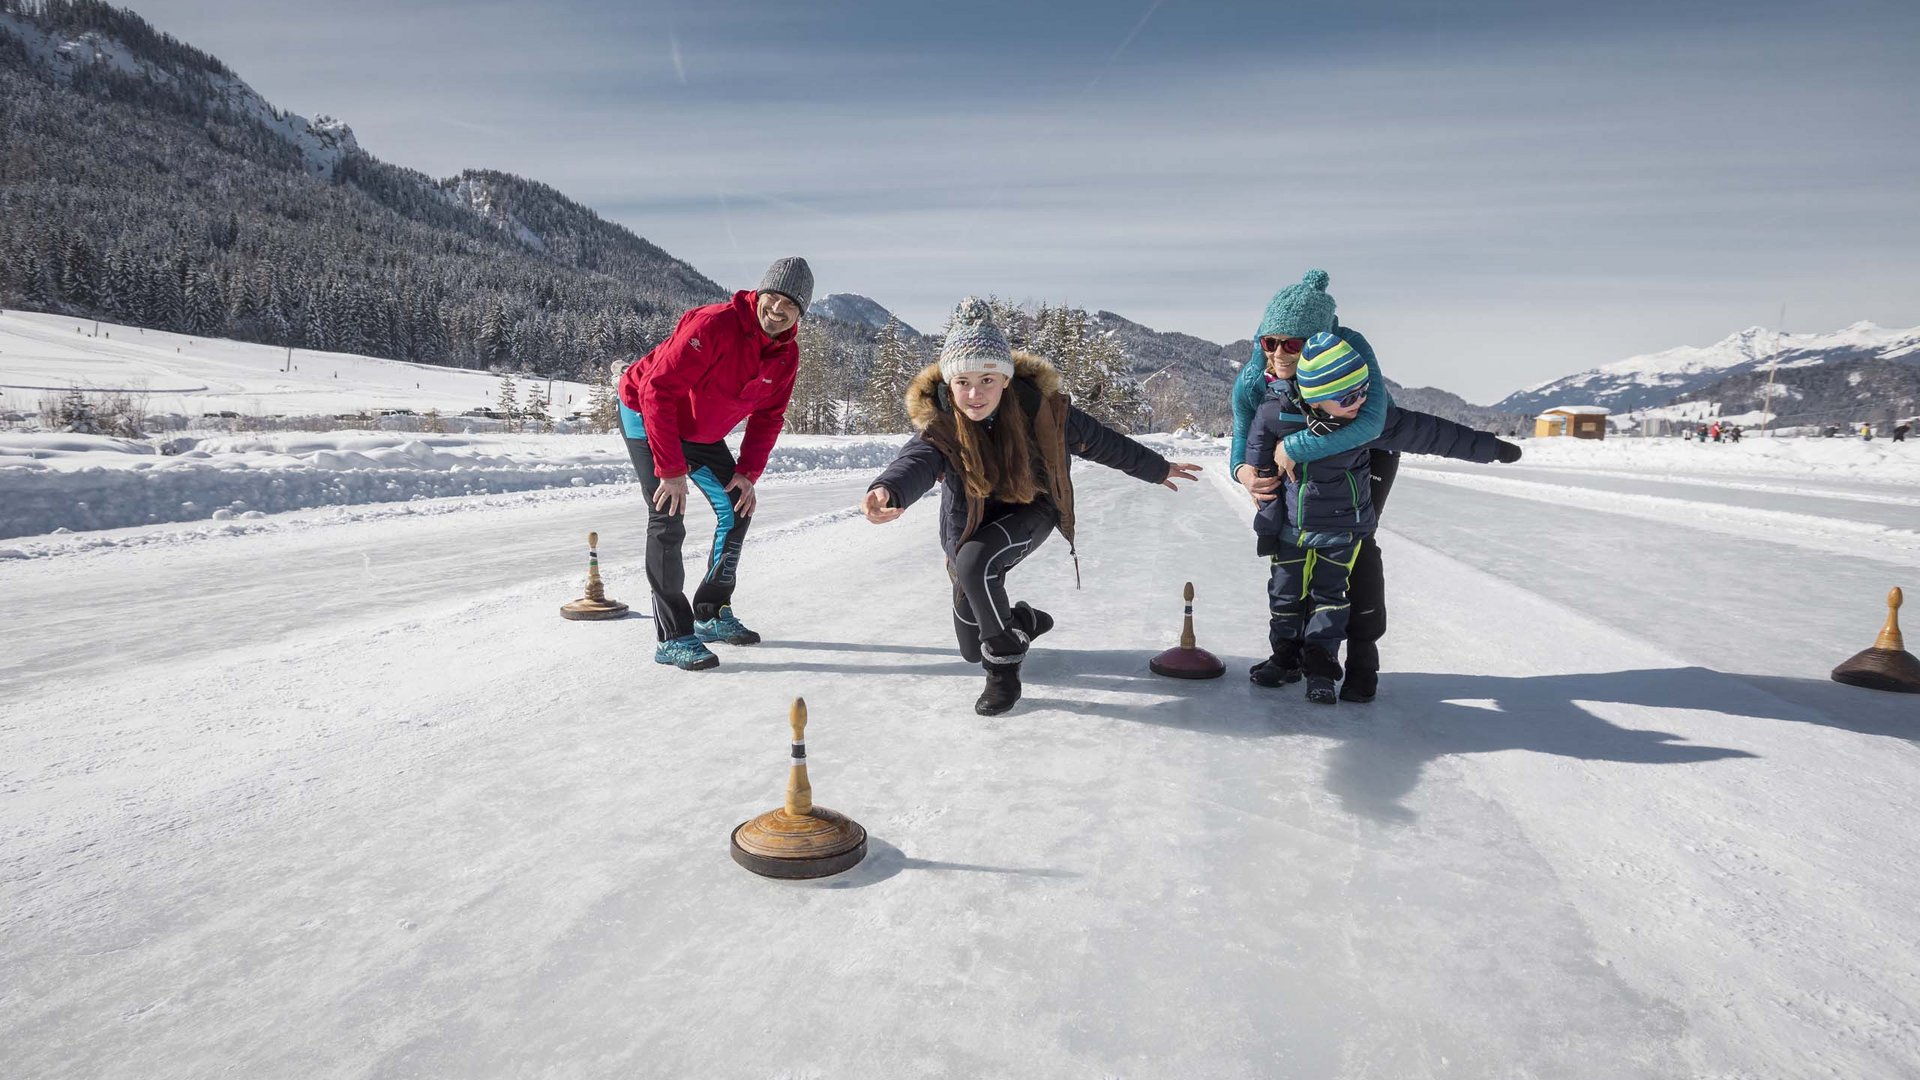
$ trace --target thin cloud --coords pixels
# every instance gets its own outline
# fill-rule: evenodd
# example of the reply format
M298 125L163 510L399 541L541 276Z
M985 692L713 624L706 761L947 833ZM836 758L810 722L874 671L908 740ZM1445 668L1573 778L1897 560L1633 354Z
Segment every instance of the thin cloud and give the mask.
M1117 62L1138 35L1144 28L1157 10L1162 6L1163 0L1154 0L1122 42L1109 57L1107 61L1108 67Z

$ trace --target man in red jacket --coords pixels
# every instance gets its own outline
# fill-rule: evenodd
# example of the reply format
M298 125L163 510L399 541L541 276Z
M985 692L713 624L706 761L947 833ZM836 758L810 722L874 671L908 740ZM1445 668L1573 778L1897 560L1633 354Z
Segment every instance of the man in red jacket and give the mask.
M686 311L672 335L627 369L619 384L620 413L627 446L650 506L646 563L658 639L655 661L693 671L719 665L707 643L754 644L761 638L732 615L731 602L741 545L757 500L755 487L783 425L799 361L795 330L811 299L814 278L805 260L794 256L773 262L757 290L736 292L730 301ZM705 573L690 603L685 594L681 549L685 536L684 511L691 479L717 515L716 533ZM747 424L737 463L723 439L744 419Z

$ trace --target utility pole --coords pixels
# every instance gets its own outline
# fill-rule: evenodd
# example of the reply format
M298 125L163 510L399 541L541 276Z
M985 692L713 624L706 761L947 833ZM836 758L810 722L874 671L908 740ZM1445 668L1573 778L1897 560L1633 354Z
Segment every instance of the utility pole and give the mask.
M1778 355L1781 343L1785 335L1784 320L1785 303L1781 307L1776 341L1769 364L1769 376L1763 406L1763 418L1762 431L1764 436L1773 437L1770 430L1771 408Z

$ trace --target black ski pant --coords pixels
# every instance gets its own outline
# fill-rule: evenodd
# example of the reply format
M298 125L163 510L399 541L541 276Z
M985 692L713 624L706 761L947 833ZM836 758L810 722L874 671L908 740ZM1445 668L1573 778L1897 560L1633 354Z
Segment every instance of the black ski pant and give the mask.
M983 652L1006 662L1019 662L1028 646L1024 634L1016 634L1004 574L1018 564L1051 534L1056 520L1048 507L1022 506L984 521L970 538L959 546L948 564L953 581L953 616L955 633L963 657L970 663L983 662Z
M1269 586L1270 608L1270 647L1275 655L1287 655L1299 649L1308 675L1340 678L1339 658L1341 645L1347 637L1351 602L1349 592L1350 578L1361 550L1369 545L1361 538L1336 547L1298 547L1283 540L1278 554L1273 556Z
M1350 675L1358 671L1377 675L1380 665L1378 642L1386 631L1386 615L1384 570L1377 536L1371 536L1363 543L1349 579L1348 596L1351 607L1346 630L1346 671Z
M706 569L690 603L685 593L685 572L682 549L686 533L684 513L667 514L652 504L661 482L654 472L654 460L648 439L628 436L625 441L648 504L646 570L653 603L654 622L660 642L694 633L694 619L713 619L721 607L730 604L736 580L738 559L751 516L736 513L732 501L735 493L724 490L735 474L735 460L725 442L701 443L681 441L681 449L689 468L689 502L695 489L706 498L716 517L716 530Z

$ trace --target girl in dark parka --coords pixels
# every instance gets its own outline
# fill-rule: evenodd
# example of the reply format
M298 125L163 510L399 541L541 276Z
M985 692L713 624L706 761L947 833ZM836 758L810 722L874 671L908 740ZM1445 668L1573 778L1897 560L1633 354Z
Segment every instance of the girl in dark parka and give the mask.
M1176 480L1195 480L1199 465L1174 464L1074 407L1061 389L1061 375L1041 357L1012 352L985 302L970 297L958 307L938 362L919 373L906 393L906 410L918 434L870 487L861 508L875 525L895 520L938 481L942 486L941 538L953 587L953 622L962 656L985 667L986 687L974 707L983 716L1007 712L1020 697L1019 669L1031 640L1052 627L1051 616L1023 602L1009 605L1004 576L1057 528L1072 546L1075 522L1069 455L1082 456L1145 481L1177 490Z

